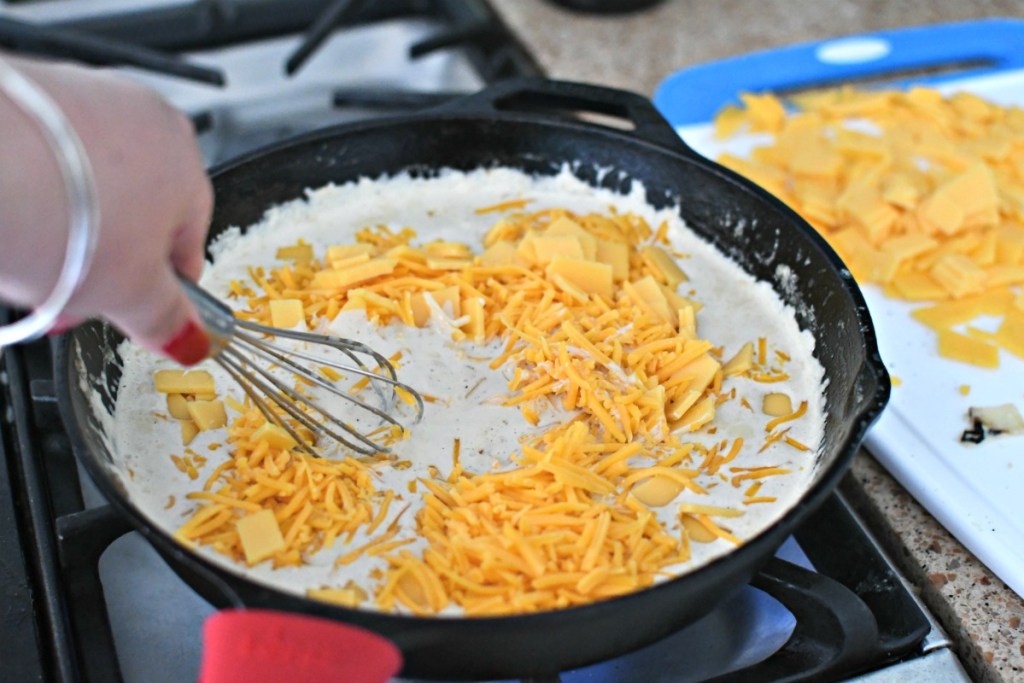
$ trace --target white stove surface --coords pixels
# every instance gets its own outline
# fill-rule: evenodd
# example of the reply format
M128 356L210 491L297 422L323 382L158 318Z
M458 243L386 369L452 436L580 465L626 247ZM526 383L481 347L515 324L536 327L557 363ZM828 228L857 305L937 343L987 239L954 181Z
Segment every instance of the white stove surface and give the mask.
M124 73L154 88L178 108L191 115L210 114L213 125L200 136L200 144L209 166L251 150L300 133L381 114L375 111L333 107L334 90L361 87L410 92L474 92L484 84L470 63L458 50L441 50L416 59L409 59L408 48L435 33L442 25L424 18L393 19L334 32L316 51L293 77L285 74L285 62L302 42L301 34L182 55L197 65L219 69L225 76L225 87L156 74L134 68L122 68ZM14 5L0 0L0 15L37 22L93 16L106 11L188 5L177 0L50 0Z

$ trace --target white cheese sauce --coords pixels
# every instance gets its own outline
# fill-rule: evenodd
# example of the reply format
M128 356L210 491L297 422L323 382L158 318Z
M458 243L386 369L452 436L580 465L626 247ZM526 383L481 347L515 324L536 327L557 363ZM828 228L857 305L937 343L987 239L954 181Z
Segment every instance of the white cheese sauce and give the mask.
M231 280L246 280L249 266L279 267L275 249L306 239L320 255L329 245L353 243L356 231L373 225L415 229L418 244L439 239L463 242L480 251L483 236L501 214L476 214L478 208L514 199L530 199L527 209L564 208L579 213L615 211L640 215L654 228L668 220L671 250L687 255L679 263L690 279L679 286L679 293L705 304L697 316L698 336L722 347L727 360L744 344L766 336L771 350L787 353L785 382L762 384L746 378L725 379L724 389L737 388L737 397L718 406L712 436L704 428L691 439L707 444L743 436L745 446L729 467L780 466L792 472L764 479L759 495L777 497L777 503L742 505L747 482L737 487L719 477L700 477L697 482L711 491L706 497L685 490L674 502L656 511L668 530L678 530L677 504L686 502L742 509L745 515L717 521L745 541L764 530L793 506L810 484L824 425L823 369L813 356L814 336L798 328L793 312L766 282L757 282L736 264L689 230L672 209L656 210L646 203L643 187L637 182L628 196L593 188L566 171L552 177L535 177L505 168L464 172L447 171L431 179L401 176L319 188L301 199L270 209L261 222L244 232L232 227L213 244L214 261L200 283L213 294L225 298ZM399 379L439 400L427 404L423 421L412 429L412 437L393 447L397 458L413 462L407 470L376 467L376 489L393 489L403 501L391 507L385 527L407 502L412 506L402 517L400 538L412 536L421 497L408 491L408 481L428 476L432 464L446 477L452 467L453 440L460 439L462 467L477 473L506 467L522 436L540 434L565 415L546 413L538 427L529 426L517 408L501 406L499 397L507 393L507 376L486 366L502 347L501 340L486 346L451 342L450 329L438 324L419 329L396 324L381 328L367 321L362 311L349 311L319 329L363 341L386 356L401 350ZM135 504L157 525L172 534L197 507L185 495L200 488L213 469L228 456L224 429L199 434L189 448L208 458L195 481L177 469L170 456L185 454L177 424L166 418L165 398L153 390L153 371L175 365L126 343L121 351L125 361L115 416L116 454L122 459L123 481ZM369 571L385 564L378 558L365 556L350 565L334 567L336 558L369 539L360 532L349 546L341 542L310 557L304 566L273 569L269 561L248 568L202 547L198 550L230 570L287 591L303 593L310 588L344 585L350 579L370 590ZM804 453L779 441L760 452L769 418L760 411L764 394L786 392L796 405L808 401L807 415L788 424L790 436L812 448ZM733 544L721 539L710 544L692 543L693 559L670 570L677 573L687 572L733 549ZM244 395L213 362L206 362L221 395ZM417 553L424 545L419 541L405 548ZM740 404L743 396L752 410ZM444 613L458 615L457 607Z

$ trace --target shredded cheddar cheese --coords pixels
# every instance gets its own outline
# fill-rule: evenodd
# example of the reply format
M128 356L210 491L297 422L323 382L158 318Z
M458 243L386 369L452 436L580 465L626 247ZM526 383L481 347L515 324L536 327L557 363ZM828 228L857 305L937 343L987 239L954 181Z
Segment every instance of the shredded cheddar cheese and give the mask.
M275 566L295 565L322 548L332 546L339 535L351 538L363 527L370 525L374 518L374 490L368 466L351 458L340 460L324 460L271 444L266 438L253 440L253 435L266 425L266 419L257 408L251 407L232 423L228 434L233 456L217 467L206 481L202 490L189 494L187 498L201 503L195 513L175 534L183 542L199 542L239 561L245 556L237 524L245 515L264 510L271 510L283 536L283 545L270 556Z
M279 250L282 268L251 268L250 283L232 282L231 293L247 305L238 315L264 324L315 329L319 319L359 310L374 324L442 325L455 342L500 340L501 350L488 364L510 377L503 404L515 407L534 426L555 405L572 417L519 444L510 466L483 473L464 472L459 438L452 443L450 473L428 466L430 476L409 482L404 491L374 491L373 467L408 468L411 463L381 456L368 459L320 460L304 454L255 408L230 398L224 402L239 415L227 426L229 457L211 473L202 489L187 496L198 505L176 535L181 542L205 544L238 561L271 560L276 567L298 564L342 538L346 545L334 564L340 568L366 557L380 557L386 568L371 575L377 585L312 588L310 596L350 606L371 599L380 609L430 615L456 606L468 615L523 613L577 605L642 589L691 557L691 543L743 543L722 520L743 516L744 509L694 502L720 483L746 489L743 504L769 503L774 497L757 495L766 478L789 472L769 462L755 469L732 466L742 451L758 448L750 439L716 437L712 422L720 405L737 398L734 377L770 383L788 379L782 368L790 357L763 337L740 348L723 366L724 350L699 336L695 317L702 305L675 291L688 277L665 249L667 225L654 230L634 214L578 215L564 210L524 211L529 200L514 200L477 211L505 213L485 237L481 254L455 242L414 243L415 231L378 226L359 231L356 244L329 246L321 259L302 243ZM779 441L801 451L811 449L774 427L803 417L807 401L768 423L765 447ZM652 508L676 504L678 525L665 526ZM400 525L411 499L421 501L409 530ZM326 366L319 371L328 382L343 378ZM365 377L349 387L356 394L369 384Z

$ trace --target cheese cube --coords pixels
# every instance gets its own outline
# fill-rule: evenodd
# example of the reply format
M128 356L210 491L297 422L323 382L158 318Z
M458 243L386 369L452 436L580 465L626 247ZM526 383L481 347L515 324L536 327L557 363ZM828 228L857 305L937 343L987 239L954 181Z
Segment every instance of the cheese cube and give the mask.
M298 299L271 299L269 303L272 326L283 329L292 329L300 326L304 331L306 328L306 323L303 302Z
M789 415L793 412L792 402L789 396L783 393L769 393L764 396L762 408L764 414L774 417Z
M673 313L663 292L652 276L648 275L638 281L631 283L627 282L623 283L623 287L632 302L655 320L660 320L673 325L676 317Z
M247 563L252 566L264 561L285 548L285 543L280 528L273 511L268 509L264 509L241 518L235 524Z
M593 261L558 256L552 259L546 270L548 276L556 274L560 275L584 292L599 295L611 300L613 296L613 271L610 265Z
M212 401L195 400L187 403L188 412L190 417L200 431L206 431L222 427L227 423L227 417L223 402L218 400Z
M182 370L159 370L154 375L154 389L159 393L178 394L215 393L216 389L212 375L208 372L203 370L186 371Z

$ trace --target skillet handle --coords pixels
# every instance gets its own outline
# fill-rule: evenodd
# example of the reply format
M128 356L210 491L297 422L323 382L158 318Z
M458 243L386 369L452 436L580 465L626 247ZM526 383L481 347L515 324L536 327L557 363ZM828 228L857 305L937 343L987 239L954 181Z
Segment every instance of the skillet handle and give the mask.
M622 131L639 139L692 155L696 153L686 146L672 127L647 98L632 92L584 83L533 78L519 78L501 81L478 92L458 99L439 107L436 111L467 112L491 112L514 111L559 115L585 113L601 114L621 119L633 128ZM611 126L603 126L617 130Z
M704 683L758 683L769 680L785 682L839 680L860 671L876 652L879 636L877 623L870 609L855 593L837 581L773 556L751 582L752 586L764 591L781 602L796 618L796 626L790 638L781 650L757 664L710 680Z

